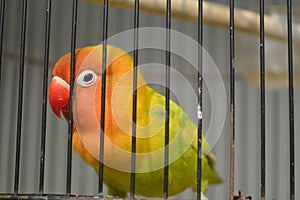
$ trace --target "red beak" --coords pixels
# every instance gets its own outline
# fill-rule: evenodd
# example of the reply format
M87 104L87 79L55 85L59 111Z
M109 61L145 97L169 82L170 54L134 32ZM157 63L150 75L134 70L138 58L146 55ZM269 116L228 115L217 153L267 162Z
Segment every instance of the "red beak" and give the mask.
M64 112L68 111L69 99L69 84L62 79L56 76L53 78L49 88L49 102L52 109L55 114L60 118L62 118L61 113L63 110Z

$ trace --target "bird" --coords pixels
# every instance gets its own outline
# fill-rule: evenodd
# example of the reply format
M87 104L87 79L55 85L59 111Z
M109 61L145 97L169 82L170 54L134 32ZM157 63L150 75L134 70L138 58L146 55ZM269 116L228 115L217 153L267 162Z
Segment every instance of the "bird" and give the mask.
M103 44L88 46L76 49L75 56L74 82L70 83L71 52L59 59L52 70L52 78L49 88L49 103L55 115L59 118L69 121L70 105L70 85L73 84L73 127L72 144L74 149L86 163L93 167L99 175L100 148L103 144L103 157L101 161L103 165L103 180L108 188L108 196L127 197L131 187L132 133L135 126L135 181L134 194L146 197L164 197L164 184L165 152L168 152L168 195L172 196L190 188L195 191L197 186L197 171L198 145L197 126L178 104L170 99L169 122L169 136L168 151L165 151L165 123L166 115L165 108L166 98L151 87L145 80L137 67L136 88L133 88L134 72L133 58L125 51L115 46L106 45L106 59L102 58ZM203 193L207 192L208 185L221 183L221 179L215 168L217 160L204 136L201 137L202 148L202 166L201 189ZM136 91L136 120L134 125L132 120L133 104L133 91ZM101 120L104 116L103 143L100 144ZM106 96L102 98L102 91L104 87ZM105 67L105 81L103 77L103 65ZM104 106L105 112L101 117L102 106ZM101 85L105 82L105 87Z

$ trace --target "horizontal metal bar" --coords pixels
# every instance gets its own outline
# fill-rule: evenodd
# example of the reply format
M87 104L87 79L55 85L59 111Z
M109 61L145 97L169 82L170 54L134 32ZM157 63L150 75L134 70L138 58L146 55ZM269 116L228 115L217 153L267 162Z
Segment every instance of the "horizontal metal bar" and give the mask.
M207 25L218 27L222 28L227 29L230 23L230 17L229 13L230 11L227 5L223 5L219 3L216 3L208 1L203 1L203 23ZM260 32L259 17L259 13L252 11L235 7L235 31L259 36ZM198 19L198 5L197 7L198 1L172 0L172 17L183 20L192 22L197 23ZM264 15L265 23L265 36L274 39L281 41L287 41L286 30L286 25L279 20L274 18L270 16ZM140 11L142 12L154 14L164 16L166 11L165 1L158 1L140 0ZM134 0L110 0L108 5L115 7L124 9L132 9L134 4ZM300 46L300 24L294 24L294 32L293 41L296 46ZM103 0L82 0L80 1L95 2L103 4Z
M119 198L105 197L101 197L94 195L69 195L49 194L17 194L19 195L9 193L7 194L0 194L0 199L15 200L38 200L36 199L43 200L87 200L91 199L92 200L117 200L130 200L133 199L129 197L127 198ZM147 198L147 200L161 200L159 199L163 200L163 198ZM135 200L145 200L142 198L135 198Z

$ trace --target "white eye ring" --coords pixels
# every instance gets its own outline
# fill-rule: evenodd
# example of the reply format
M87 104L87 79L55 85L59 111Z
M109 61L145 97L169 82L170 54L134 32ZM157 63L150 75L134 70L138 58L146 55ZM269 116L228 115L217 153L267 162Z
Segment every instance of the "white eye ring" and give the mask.
M82 71L77 78L77 82L80 86L84 87L88 87L94 84L96 81L98 77L98 76L94 71L90 70L84 70L86 71Z

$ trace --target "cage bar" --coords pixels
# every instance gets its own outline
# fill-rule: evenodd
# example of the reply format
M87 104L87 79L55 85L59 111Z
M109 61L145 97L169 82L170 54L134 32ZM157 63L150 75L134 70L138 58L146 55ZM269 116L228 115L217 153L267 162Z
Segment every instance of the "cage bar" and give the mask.
M229 0L230 6L230 56L230 184L229 199L232 200L234 199L234 174L235 154L235 42L234 21L234 0Z
M45 159L45 150L46 132L47 112L47 107L48 87L48 74L49 58L50 38L50 27L51 21L50 23L51 15L51 0L47 0L46 11L46 17L45 38L45 46L44 53L43 84L43 88L42 115L41 139L40 156L40 164L39 185L39 190L40 194L42 194L44 190L44 179Z
M73 104L74 90L75 70L75 59L76 55L75 54L76 44L77 24L77 14L78 0L73 0L72 17L72 23L71 44L71 55L70 76L70 93L69 112L68 131L68 135L67 164L67 177L66 190L66 194L69 195L71 194L71 189L72 169L72 145L73 125Z
M5 0L1 0L0 3L0 85L1 87L1 82L2 72L1 74L2 68L2 58L3 42L3 38L4 22L4 18L5 14L4 16L5 10Z
M261 115L261 166L261 183L260 185L261 199L265 199L265 175L266 171L265 164L266 155L265 148L266 144L265 143L265 133L266 129L265 112L265 41L264 14L264 0L260 0L260 97L261 111L260 109Z
M48 76L49 54L51 54L50 46L52 47L50 40L50 19L53 21L54 7L52 8L52 20L51 18L51 1L53 7L54 5L52 0L45 0L41 3L47 5L47 10L42 11L47 15L41 20L45 26L40 29L43 33L42 38L43 42L41 45L44 52L34 55L38 58L32 58L31 52L27 52L26 48L30 46L27 33L31 32L29 25L30 22L29 17L31 13L29 11L31 7L31 1L23 0L17 4L10 4L11 1L0 0L0 55L1 53L0 62L0 83L4 92L11 88L15 88L15 85L5 84L4 77L6 81L13 77L8 77L12 71L8 68L17 62L18 80L16 87L18 91L16 94L12 93L11 97L17 96L17 113L13 113L8 116L12 116L11 121L13 121L7 129L5 126L3 130L11 130L9 128L16 129L16 135L12 134L7 136L6 134L10 134L9 132L5 133L3 138L9 138L10 141L12 137L14 141L12 144L13 151L6 154L6 148L4 152L2 159L11 154L15 154L15 161L14 168L10 169L6 169L9 163L3 165L3 169L6 170L2 172L3 176L1 179L7 179L8 186L7 188L5 180L3 181L1 187L10 189L0 195L0 199L4 198L13 199L26 199L47 198L51 199L60 198L86 198L90 199L96 196L92 194L84 195L75 195L74 180L72 176L72 171L74 175L74 163L72 163L72 130L73 124L72 111L73 113L72 105L73 101L72 100L74 91L75 69L75 63L76 57L75 53L76 45L76 40L77 8L80 4L77 7L77 0L73 0L72 30L71 47L71 63L70 68L72 72L70 74L71 83L70 85L71 89L70 96L70 116L68 123L68 129L67 170L63 169L63 172L67 171L67 179L63 179L63 194L45 194L43 189L52 191L51 185L48 190L46 173L48 160L45 156L46 152L46 136L48 137L49 124L47 124L47 118L50 118L47 114L47 104ZM241 181L242 184L249 183L252 185L247 185L247 188L252 187L254 183L256 188L255 193L249 195L260 196L261 199L265 199L269 194L269 189L277 195L285 196L286 199L296 199L296 180L297 176L295 165L295 156L297 156L297 152L295 152L296 145L294 129L297 131L297 126L295 127L294 117L297 107L297 100L294 104L294 81L297 81L296 58L295 59L295 70L294 72L293 51L293 45L297 46L299 44L298 39L298 24L292 22L292 3L296 4L296 2L292 2L292 0L288 0L286 6L284 6L287 12L287 29L285 29L285 23L278 24L278 27L284 27L283 29L287 31L287 35L282 35L282 31L273 31L271 38L279 39L280 42L287 42L288 48L288 62L286 62L288 75L288 86L289 120L288 127L289 125L289 149L287 149L290 154L287 160L288 164L286 165L289 174L285 181L289 184L282 189L280 185L274 184L278 187L280 187L281 191L277 192L271 186L267 185L268 172L266 168L269 162L266 161L269 155L266 146L266 142L268 142L267 131L269 127L266 127L266 122L269 121L266 112L266 99L269 96L279 98L281 99L272 100L270 105L274 108L279 105L284 98L284 89L279 92L277 91L269 93L266 93L267 88L265 74L267 75L266 56L268 52L265 48L265 40L269 39L270 31L268 20L275 21L265 14L265 0L259 0L259 11L256 16L257 25L252 27L252 32L248 29L242 30L250 33L259 33L260 46L256 49L260 54L259 62L260 70L260 87L252 90L256 94L260 95L260 101L254 102L256 107L260 105L259 115L260 113L260 139L252 136L250 138L259 139L258 146L260 145L260 153L250 158L258 159L254 161L261 162L260 166L254 170L260 172L260 176L257 182ZM248 87L243 81L241 85L235 85L235 80L240 81L238 76L235 73L235 31L241 31L238 26L242 27L240 23L248 18L239 19L238 15L245 12L239 12L242 10L234 8L234 0L229 0L230 5L228 6L226 10L229 15L220 20L221 24L226 20L227 26L230 21L230 27L228 36L230 37L230 46L226 46L227 50L230 54L230 68L226 70L226 72L230 71L229 87L230 91L230 136L230 159L228 164L226 161L225 165L230 164L230 179L226 185L225 196L227 193L229 188L229 198L230 200L234 199L234 187L236 178L240 178L234 176L236 170L234 166L238 160L234 157L237 152L235 152L235 130L238 130L242 125L236 124L235 115L235 111L240 111L235 109L235 86ZM202 71L205 69L203 65L203 48L202 50L203 42L203 23L210 23L205 20L206 16L205 7L206 3L202 0L198 0L198 7L197 26L198 52L194 55L198 55L198 68L197 91L198 99L197 110L198 117L197 121L198 125L197 130L198 144L197 155L198 153L197 162L197 178L196 199L201 200L201 176L206 175L201 172L203 166L201 166L202 157L202 136L203 134L202 129L205 122L199 114L202 114L202 104L206 103L201 99L205 97L205 93L202 88L204 84ZM169 114L170 116L170 86L172 78L169 73L171 68L171 55L170 51L171 45L171 34L170 30L171 26L171 21L176 12L175 5L177 1L172 1L172 11L171 8L171 0L169 0L166 7L166 2L163 2L163 7L155 9L157 10L161 9L161 13L166 14L166 42L165 60L166 62L166 74L165 79L166 83L165 98L165 109L166 113L165 124L165 131L164 174L164 181L163 185L164 189L164 197L168 199L168 189L172 186L168 184L169 175L171 175L171 171L168 171L169 160L168 160L172 153L168 148L169 141L170 121ZM135 8L134 15L134 40L133 47L134 45L133 58L134 65L133 72L133 100L132 107L133 105L132 118L132 148L131 167L130 190L130 195L132 199L135 199L135 190L138 186L135 180L137 177L136 171L138 170L136 156L137 148L136 137L138 129L136 124L138 120L137 100L138 100L137 94L138 65L138 61L142 62L139 57L138 44L139 13L143 11L143 0L131 1ZM36 124L36 127L30 128L28 129L26 125L26 119L25 115L27 103L31 99L26 95L27 87L27 77L31 77L26 73L30 66L26 67L33 59L35 63L32 67L36 67L35 64L40 61L44 64L37 70L43 77L41 90L42 94L38 98L41 103L42 108L41 113L32 113L30 114L41 116L41 124ZM102 77L103 84L102 85L101 118L100 142L101 143L100 148L99 171L99 182L98 189L100 196L97 197L103 197L103 185L104 156L104 145L105 129L104 125L105 119L105 110L106 80L107 50L107 41L108 33L107 35L108 27L108 8L109 2L111 5L114 0L110 1L106 0L104 5L103 22L101 18L103 25L103 49L100 55L102 54L102 68L103 72ZM27 184L24 188L23 181L27 181L31 182L31 175L23 174L22 172L27 170L28 166L34 166L22 160L28 160L35 159L34 155L26 156L30 151L27 146L23 146L26 133L34 128L37 132L38 139L37 143L41 141L40 146L34 148L41 151L36 153L39 155L37 163L33 165L41 170L33 177L37 184L33 186L37 192L36 194L23 194L29 191L22 189L27 188ZM5 30L8 26L7 22L14 23L15 21L8 20L9 10L13 11L17 11L19 8L22 9L17 21L17 34L20 34L21 44L16 53L14 48L11 53L10 40L6 41L6 35L4 36L11 29ZM281 117L276 116L275 118L270 120L275 125L270 130L276 130L278 133L282 130L277 130L279 126L285 130L288 130L286 124L281 125L281 124L275 122L282 122ZM281 168L276 167L275 171L271 173L279 171L279 179L286 171L282 172ZM251 124L252 122L248 115L240 121L246 120L245 124ZM9 9L9 5L14 5L14 9ZM252 16L253 12L249 10L249 16ZM15 179L8 179L12 174ZM249 173L248 169L240 171ZM193 11L193 16L196 16L196 12ZM20 23L21 27L18 26L20 18L21 19ZM281 110L287 111L283 106ZM64 188L66 180L66 193ZM275 164L279 161L275 160L273 164ZM241 95L247 94L242 91ZM246 104L240 103L241 107ZM12 97L7 98L4 102L5 102ZM8 194L11 188L12 193ZM274 142L278 142L276 137ZM25 153L21 151L25 148ZM241 156L243 156L245 152L242 152ZM276 177L271 179L276 181ZM242 135L242 141L245 139ZM32 145L36 142L34 139ZM4 174L7 171L9 175ZM190 1L187 5L191 5ZM35 47L35 43L31 45ZM4 62L7 66L3 66ZM39 29L41 27L34 27ZM2 77L2 84L1 81L1 75ZM30 80L29 85L32 83ZM273 149L276 147L272 147L271 150ZM227 152L224 153L228 156ZM39 128L41 125L41 131ZM286 150L284 145L284 151ZM45 163L45 157L47 160ZM242 191L245 193L248 191ZM2 69L2 75L1 72L1 67ZM65 5L70 5L66 3ZM64 11L63 9L59 11ZM5 37L3 41L3 36ZM20 41L15 42L19 43Z
M293 200L295 199L295 149L294 130L294 95L293 74L293 32L292 34L293 30L292 24L293 26L292 17L292 0L287 0L287 18L288 40L288 66L289 88L289 129L290 157L290 199Z
M17 128L16 147L15 168L14 192L16 194L17 194L19 189L20 163L20 156L22 128L22 118L23 106L24 80L25 50L26 35L27 19L27 0L23 0L22 3L22 15L21 36L20 56L19 77L19 83L18 88L19 86L18 95L18 101L17 122Z
M199 0L198 3L198 22L197 26L198 30L197 29L198 41L198 97L198 105L197 109L198 119L198 130L197 155L197 185L196 196L197 200L201 200L201 187L202 167L202 106L203 80L202 74L203 72L203 50L202 52L203 44L203 0Z
M104 156L104 141L105 121L105 108L106 88L106 68L107 62L106 64L107 58L107 44L108 24L108 0L104 0L103 20L103 41L102 62L102 77L101 98L101 111L100 132L100 148L99 169L98 190L99 195L102 196L103 194L103 172L104 164L103 166Z
M139 0L135 0L134 17L134 47L133 58L134 62L133 79L133 90L132 119L132 143L131 166L130 195L133 199L134 198L135 192L135 182L136 162L136 132L137 112L137 79L138 73L137 75L138 69L138 38L139 18Z
M166 56L165 60L166 64L166 72L165 79L166 77L165 84L166 84L165 91L165 141L164 162L164 198L168 198L168 190L169 184L168 186L169 172L168 173L169 165L169 125L170 105L170 53L171 33L170 31L171 27L171 1L167 0L166 8L166 52L165 50Z

